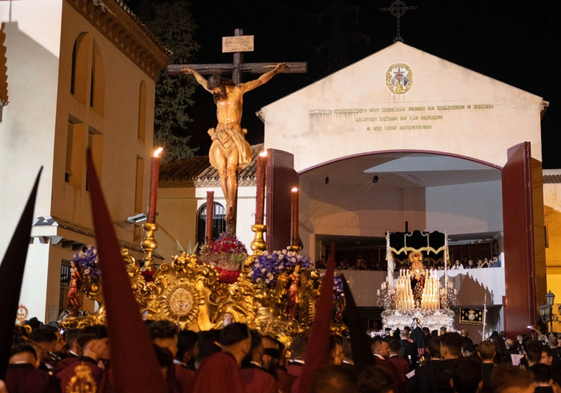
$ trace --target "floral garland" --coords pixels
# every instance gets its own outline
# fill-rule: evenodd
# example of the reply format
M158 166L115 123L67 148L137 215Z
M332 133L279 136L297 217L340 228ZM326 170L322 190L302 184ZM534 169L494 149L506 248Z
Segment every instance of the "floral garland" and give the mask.
M72 260L81 271L83 275L88 276L94 281L96 281L100 278L101 274L98 265L97 255L98 256L97 248L89 244L87 247L73 256Z
M253 282L257 284L262 283L270 287L274 286L276 284L278 277L282 271L294 269L298 265L305 269L309 269L312 267L311 258L304 256L285 250L280 251L274 251L270 253L266 251L261 255L257 259L252 265L249 275Z

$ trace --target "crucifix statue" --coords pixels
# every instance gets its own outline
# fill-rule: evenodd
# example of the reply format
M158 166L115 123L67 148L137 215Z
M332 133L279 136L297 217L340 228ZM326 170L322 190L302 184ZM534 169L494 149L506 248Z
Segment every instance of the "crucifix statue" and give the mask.
M252 151L250 145L245 139L246 129L241 129L241 121L243 109L243 95L248 92L266 83L275 75L282 72L295 73L306 72L306 63L282 63L275 65L264 63L243 63L241 51L234 53L234 63L209 65L203 64L172 65L168 66L168 74L192 74L200 85L214 96L214 101L217 108L217 126L208 130L212 143L209 153L210 164L219 171L221 186L226 202L226 224L231 236L235 235L236 229L238 174L252 161ZM257 79L244 83L240 82L242 72L261 74ZM224 72L231 72L233 76L233 81L220 76ZM241 29L236 29L236 37L246 37ZM207 80L201 74L211 75Z

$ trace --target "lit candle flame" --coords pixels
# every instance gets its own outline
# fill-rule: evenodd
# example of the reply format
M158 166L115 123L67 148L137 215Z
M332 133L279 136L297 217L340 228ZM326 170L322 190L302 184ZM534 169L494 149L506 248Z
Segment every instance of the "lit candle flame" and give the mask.
M259 156L264 157L268 156L267 155L267 151L265 150L263 151L259 154Z
M297 187L293 187L291 191L292 192L298 192L298 188Z
M153 156L156 157L160 157L158 156L162 153L163 149L164 148L160 147L154 152Z

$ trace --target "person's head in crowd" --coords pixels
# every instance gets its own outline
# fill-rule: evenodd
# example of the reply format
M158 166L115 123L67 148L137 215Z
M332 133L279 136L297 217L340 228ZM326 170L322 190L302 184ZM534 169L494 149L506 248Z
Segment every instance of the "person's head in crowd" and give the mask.
M533 393L535 388L534 379L534 374L519 367L505 364L501 364L495 367L491 375L491 388L494 393Z
M176 354L175 359L186 365L192 360L196 358L198 354L199 344L199 338L198 334L190 330L183 330L178 333L177 338L178 338L177 345L178 350Z
M498 334L504 339L502 340L506 339L506 333L505 331L502 331Z
M276 371L280 354L279 347L277 342L273 337L264 336L262 339L263 350L263 354L262 359L263 367L267 369L274 376L276 376Z
M103 360L110 360L110 343L106 326L94 325L83 329L78 336L78 343L81 348L83 353L82 356L91 358L96 362Z
M295 339L292 343L290 347L291 359L292 362L304 362L305 358L305 353L308 341L308 336L300 336Z
M390 351L388 343L381 338L380 337L376 337L372 340L371 349L373 354L378 356L384 359L388 359L390 354Z
M536 387L543 387L552 386L553 383L551 367L545 364L537 364L532 367L531 371L534 375L535 379Z
M199 348L194 362L197 369L204 359L216 353L221 352L221 347L217 344L219 337L218 338L219 330L212 330L208 331L198 332L198 338Z
M468 344L464 344L461 349L461 353L462 357L468 357L476 355L477 350L474 344L466 343Z
M453 370L451 383L450 384L456 393L476 393L483 387L482 374L482 363L477 358L471 357L461 359Z
M528 363L530 367L535 364L539 363L542 357L543 345L540 341L536 340L529 340L526 345L526 356Z
M15 346L11 349L9 360L9 364L29 364L33 365L36 369L39 365L39 361L37 357L37 354L34 348L30 345L23 344Z
M164 380L168 380L168 375L173 367L173 358L171 352L166 348L160 346L154 343L153 348L156 354L161 371L162 376Z
M405 326L403 329L403 331L408 333L410 335L412 330L411 329L409 326Z
M399 356L401 349L401 344L399 341L395 340L391 340L388 345L389 346L390 356L394 355L398 355Z
M548 366L551 366L553 362L553 353L550 347L549 347L545 345L542 346L542 350L541 357L539 363L544 364Z
M526 337L522 334L518 334L520 335L517 335L516 339L519 344L522 345L524 341L524 337Z
M442 326L439 330L439 335L441 336L447 333L447 328L444 326Z
M446 360L449 359L455 359L459 358L461 354L462 344L462 340L460 335L456 333L446 333L441 336L440 345L440 351L442 359Z
M463 337L468 337L469 333L470 332L466 329L462 329L460 332L460 335Z
M162 348L168 349L171 353L174 358L178 351L178 329L176 325L171 321L165 320L160 320L152 323L148 326L148 332L153 343Z
M49 351L54 353L57 346L57 337L55 333L49 328L45 327L34 329L30 335L30 340L38 345L33 345L37 353L37 356L40 362L43 362L50 358Z
M39 321L37 317L33 317L28 320L24 322L24 324L30 326L32 330L32 331L36 329L41 328L43 325L44 324L40 321Z
M70 353L76 356L80 356L82 352L82 351L78 344L78 337L80 333L81 330L76 328L71 328L64 331L64 337L68 347Z
M249 354L251 350L251 336L247 325L239 322L234 322L223 328L219 334L219 342L222 347L222 351L229 353L234 357L240 366L243 358Z
M558 339L554 334L550 334L548 338L549 347L553 349L558 347Z
M410 331L404 329L401 333L400 336L401 339L404 340L408 340L410 336Z
M262 337L260 333L256 330L250 330L251 338L251 343L250 354L244 358L242 362L242 366L246 367L252 364L256 365L261 366L262 362L263 350L264 350L262 341Z
M384 368L379 365L369 365L362 370L358 378L358 393L394 393L394 390L396 382L392 374Z
M430 329L428 327L424 327L423 326L422 331L425 336L429 336L430 334Z
M384 331L386 336L390 336L391 334L391 329L389 328L385 328L385 329Z
M357 378L353 369L338 365L332 365L319 369L315 374L310 392L311 393L349 393L357 391Z
M431 336L434 337L440 336L439 335L439 331L437 330L432 330L431 332Z
M351 340L345 340L343 347L343 351L344 357L343 363L354 365L354 362L352 354L352 347L350 341Z
M477 353L479 357L482 361L484 363L493 363L493 359L496 353L495 345L493 342L489 341L483 341L483 342L479 344L477 349Z
M341 337L332 335L330 337L330 365L341 365L344 359L343 346L342 342Z
M515 343L513 339L507 338L505 341L506 348L509 350L514 349L515 347Z
M53 352L57 354L62 354L66 353L67 349L67 346L65 340L63 336L58 328L58 323L54 321L50 321L49 325L45 325L44 328L49 330L55 334L57 339L56 338L56 343Z
M278 361L278 366L283 368L284 369L286 367L287 363L287 348L280 340L276 339L275 340L278 346L280 355Z
M441 360L440 345L441 339L439 336L435 336L430 339L428 343L428 348L431 359L431 361L434 360Z

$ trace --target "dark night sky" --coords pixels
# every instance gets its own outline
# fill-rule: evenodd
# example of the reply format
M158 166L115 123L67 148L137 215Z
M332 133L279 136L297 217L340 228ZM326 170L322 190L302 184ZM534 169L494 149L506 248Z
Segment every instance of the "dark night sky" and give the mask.
M308 74L280 75L245 97L243 127L249 129L247 138L251 144L263 142L263 124L254 114L260 108L325 76L336 63L330 61L330 51L326 48L320 50L334 33L334 24L338 21L340 26L339 41L349 41L346 47L347 66L392 44L396 34L396 19L388 12L380 12L379 8L390 6L392 0L358 0L337 3L324 0L234 0L227 3L221 2L193 0L192 15L198 26L195 38L201 46L194 63L232 62L232 54L221 54L221 36L232 36L235 28L243 28L246 35L255 35L255 52L244 54L244 62L268 62L293 61L308 62ZM407 6L415 5L418 9L406 13L401 19L401 34L406 44L542 97L551 104L542 122L543 161L545 168L561 168L561 157L556 151L561 114L559 102L560 32L558 25L558 13L554 12L554 2L548 0L518 8L513 2L490 0L409 0ZM206 131L216 123L211 95L198 87L195 105L189 113L195 120L192 129L194 145L202 146L199 154L206 154L210 141ZM245 74L245 81L257 76ZM340 12L330 13L330 9L339 8ZM345 62L345 56L341 56L339 62Z

